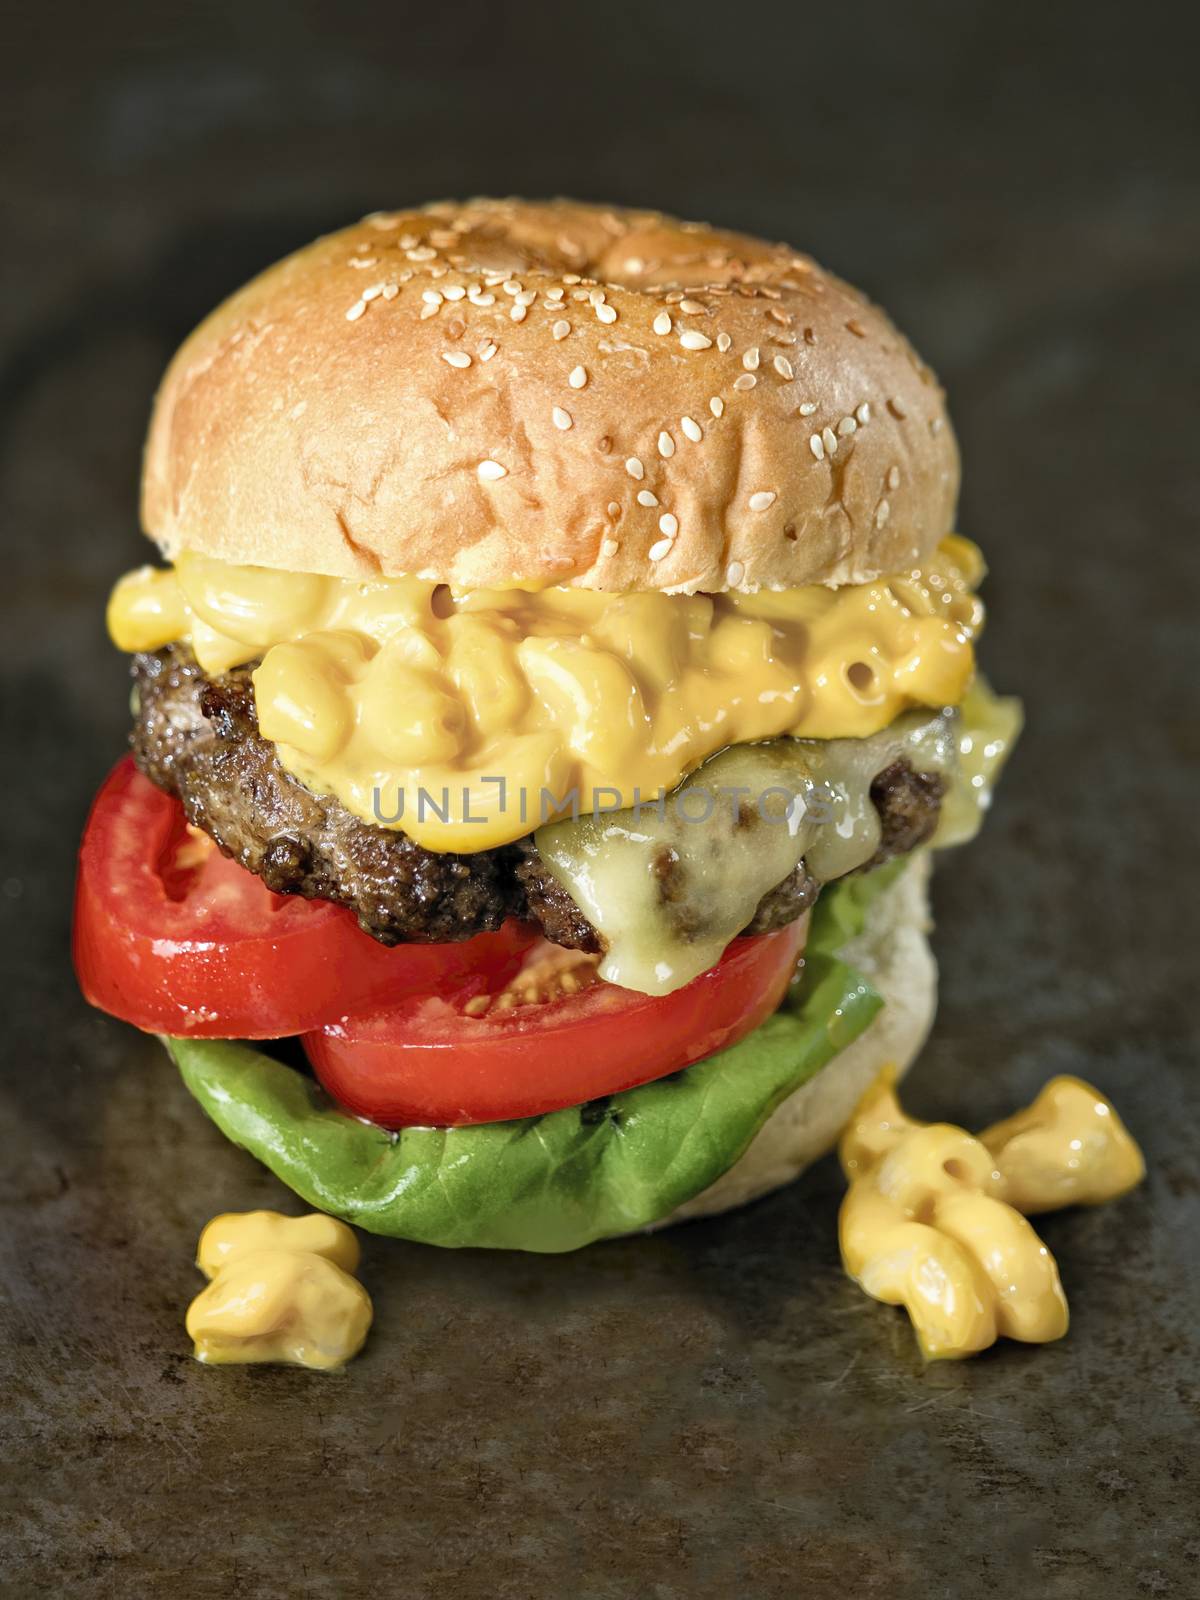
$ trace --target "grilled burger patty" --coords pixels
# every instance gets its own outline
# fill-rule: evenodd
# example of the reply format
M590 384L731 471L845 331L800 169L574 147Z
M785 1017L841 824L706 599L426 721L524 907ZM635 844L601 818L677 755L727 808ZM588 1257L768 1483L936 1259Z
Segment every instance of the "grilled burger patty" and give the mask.
M272 743L259 735L250 665L213 678L205 674L186 645L135 656L136 711L131 743L136 764L150 780L180 798L189 821L209 834L222 850L277 891L330 900L352 909L364 931L387 946L409 941L448 942L495 930L509 915L531 920L556 944L588 950L600 948L595 930L565 889L544 867L532 838L470 855L427 851L399 831L363 822L331 796L314 794L281 765ZM868 867L913 849L930 837L936 825L944 783L900 760L878 776L870 791L883 823L880 847ZM815 902L820 887L801 866L762 898L746 933L770 932L793 921ZM664 858L659 874L664 900L671 902L671 862Z

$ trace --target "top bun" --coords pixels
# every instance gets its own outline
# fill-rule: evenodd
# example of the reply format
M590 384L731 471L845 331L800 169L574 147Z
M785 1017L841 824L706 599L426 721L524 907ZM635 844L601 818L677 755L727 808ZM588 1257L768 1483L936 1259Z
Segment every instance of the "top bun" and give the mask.
M561 202L474 201L371 216L288 257L229 298L184 342L162 381L149 431L143 491L143 525L170 558L186 548L235 562L354 578L406 574L463 587L561 583L597 590L707 591L865 582L919 562L951 528L958 486L957 450L936 381L880 309L791 248L652 214Z

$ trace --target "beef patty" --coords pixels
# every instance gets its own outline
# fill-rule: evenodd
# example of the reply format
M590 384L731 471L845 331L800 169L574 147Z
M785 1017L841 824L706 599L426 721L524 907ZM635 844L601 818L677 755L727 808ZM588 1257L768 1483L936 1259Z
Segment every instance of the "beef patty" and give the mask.
M547 870L531 837L491 850L465 854L430 852L397 830L363 822L331 796L314 794L282 766L272 743L259 735L250 665L213 678L204 673L186 645L135 656L136 711L131 743L136 764L157 786L179 797L189 821L209 834L222 850L277 891L333 901L353 910L362 929L383 944L456 941L496 929L510 915L537 922L552 942L586 950L599 949L596 931L568 893ZM878 776L870 791L883 823L881 843L869 867L924 843L935 829L944 784L900 760ZM802 865L763 897L746 932L771 932L793 921L814 903L820 888Z

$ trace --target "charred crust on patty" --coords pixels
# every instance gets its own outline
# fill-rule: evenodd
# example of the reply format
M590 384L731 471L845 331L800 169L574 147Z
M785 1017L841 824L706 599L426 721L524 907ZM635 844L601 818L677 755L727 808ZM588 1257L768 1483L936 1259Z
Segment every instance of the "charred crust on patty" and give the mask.
M945 779L938 773L916 771L907 761L897 760L876 776L870 787L870 797L881 819L881 841L873 857L859 870L868 871L893 857L909 853L930 841L936 828L946 787Z

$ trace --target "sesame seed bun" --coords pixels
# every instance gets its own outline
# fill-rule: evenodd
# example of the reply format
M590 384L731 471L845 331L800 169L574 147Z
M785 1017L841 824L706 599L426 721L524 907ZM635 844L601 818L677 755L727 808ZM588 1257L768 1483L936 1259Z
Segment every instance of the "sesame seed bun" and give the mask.
M609 590L689 591L857 583L913 565L951 529L958 484L957 450L937 383L882 312L793 249L648 213L571 204L481 200L371 217L288 257L227 300L183 343L158 393L146 449L143 525L169 558L186 548L235 562L348 577L411 575L470 588L524 581Z

